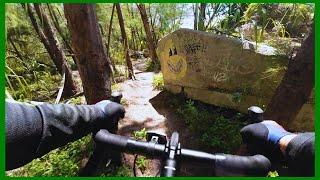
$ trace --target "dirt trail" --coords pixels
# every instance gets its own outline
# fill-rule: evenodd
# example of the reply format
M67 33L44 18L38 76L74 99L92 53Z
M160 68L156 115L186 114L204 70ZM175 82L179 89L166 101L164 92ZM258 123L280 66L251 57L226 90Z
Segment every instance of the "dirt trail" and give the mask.
M120 84L120 91L122 92L126 111L125 117L119 123L119 134L128 136L132 136L134 131L140 130L146 127L146 130L150 130L165 133L169 138L173 131L178 131L180 134L180 140L184 148L196 148L198 145L196 140L190 133L181 119L175 115L174 111L170 107L165 101L167 97L159 91L153 88L152 84L154 73L152 72L144 72L143 64L145 64L144 60L139 59L139 60L133 62L136 80L127 80ZM136 171L138 176L154 176L158 173L160 166L160 160L148 160L147 164L147 168L142 174L140 170ZM199 173L204 176L203 172L207 172L207 169L195 168L198 170L193 170L194 166L182 166L181 171L181 175L195 175ZM134 158L133 155L124 154L124 162L132 167Z
M138 61L133 61L133 63L135 74L135 80L128 80L123 82L120 86L120 90L123 95L123 99L126 110L126 114L124 119L119 122L119 133L125 135L130 135L134 131L142 129L144 127L148 130L156 129L161 132L166 133L166 128L164 125L166 118L157 112L149 101L149 100L157 95L160 91L154 89L152 85L153 77L155 72L143 72L144 68L140 65L143 64L143 60L139 59Z
M154 74L153 72L142 72L146 69L144 69L145 59L140 59L133 62L134 69L135 73L135 80L128 80L123 82L120 86L120 90L123 95L123 99L126 112L124 119L120 120L119 125L119 129L118 133L122 135L132 136L133 132L146 128L146 130L155 130L159 132L166 133L166 128L165 124L166 118L160 114L154 109L149 100L157 95L160 91L153 89L152 82ZM161 163L157 160L148 160L147 165L147 169L143 173L137 168L137 176L155 176L159 169ZM125 154L124 157L124 163L132 167L133 165L134 157L133 155Z

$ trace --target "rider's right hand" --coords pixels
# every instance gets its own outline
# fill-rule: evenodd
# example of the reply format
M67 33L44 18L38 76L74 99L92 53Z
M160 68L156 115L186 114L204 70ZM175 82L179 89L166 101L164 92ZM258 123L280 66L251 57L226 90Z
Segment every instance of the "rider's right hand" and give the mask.
M259 123L256 123L248 125L242 128L240 132L244 143L247 144L249 151L254 154L263 154L267 156L275 159L282 155L281 151L280 150L280 139L288 135L289 135L293 134L287 131L280 125L274 121L268 120L266 120Z

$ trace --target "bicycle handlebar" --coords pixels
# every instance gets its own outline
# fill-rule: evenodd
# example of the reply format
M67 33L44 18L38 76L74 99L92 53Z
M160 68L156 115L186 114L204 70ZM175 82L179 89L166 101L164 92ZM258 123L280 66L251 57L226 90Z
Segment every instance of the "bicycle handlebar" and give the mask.
M265 157L261 155L247 156L239 156L224 154L212 154L204 152L188 149L178 148L177 156L176 158L180 161L198 162L205 163L209 163L212 167L216 176L265 176L269 171L271 167L270 161ZM168 156L168 149L166 148L168 145L159 144L152 142L148 142L135 140L131 138L110 133L106 130L102 129L97 133L95 137L95 141L106 148L109 148L113 150L134 154L138 154L153 157L161 157ZM167 176L173 176L176 169L172 168L172 172L164 174ZM176 163L167 161L166 163ZM167 166L163 167L166 168Z

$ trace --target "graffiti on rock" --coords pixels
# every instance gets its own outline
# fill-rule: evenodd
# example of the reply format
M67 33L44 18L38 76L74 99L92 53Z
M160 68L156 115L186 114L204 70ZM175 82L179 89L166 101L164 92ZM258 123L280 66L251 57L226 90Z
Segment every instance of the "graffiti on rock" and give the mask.
M187 65L186 58L183 58L185 57L179 55L179 51L177 47L172 43L171 43L166 47L170 47L166 52L166 58L165 69L171 74L169 78L174 79L179 79L183 77L186 73L187 69Z
M170 71L173 73L177 74L181 72L183 63L182 60L183 59L179 59L174 61L169 59L168 64L167 62Z
M187 60L188 65L188 69L195 72L201 72L199 60L200 60L199 57L195 56L191 56L193 57L188 57Z
M207 46L205 44L199 43L187 43L189 44L185 44L184 47L184 48L186 52L186 54L195 54L199 52L204 53L206 52Z
M223 82L228 80L228 78L227 73L223 72L214 72L212 76L213 77L213 81L218 82Z
M255 66L251 63L253 62L244 61L243 63L239 64L232 64L230 58L224 57L220 58L216 58L218 59L218 61L215 66L218 69L224 72L230 72L242 75L247 75L255 72Z
M247 75L255 72L255 67L251 62L245 61L241 62L241 64L235 64L231 57L225 56L217 56L212 59L208 59L201 61L201 76L203 80L213 83L213 86L217 86L217 83L221 83L225 82L236 75ZM218 62L216 63L209 63L211 62Z
M176 47L172 47L174 48L169 48L169 57L173 55L177 55L177 52ZM173 49L173 50L172 51L172 49Z

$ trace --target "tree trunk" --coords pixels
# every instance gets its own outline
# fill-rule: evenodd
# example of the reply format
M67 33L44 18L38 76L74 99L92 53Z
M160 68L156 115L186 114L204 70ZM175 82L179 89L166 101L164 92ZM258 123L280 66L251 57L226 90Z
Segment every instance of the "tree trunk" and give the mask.
M95 5L91 4L64 4L65 15L71 35L71 42L74 48L75 53L79 72L82 82L85 96L88 104L93 104L105 99L109 99L111 94L111 69L109 63L108 57L105 53L101 34L99 27L95 10Z
M115 4L113 4L111 16L108 29L108 36L107 36L108 38L107 43L107 47L106 52L108 56L109 54L110 46L111 34L112 30L113 18L114 14Z
M151 28L151 32L153 40L153 43L156 44L158 40L156 36L155 29L155 20L153 20L151 10L151 3L149 3L148 10L150 22Z
M128 69L129 74L128 74L130 79L134 79L134 74L131 60L130 59L129 51L128 46L128 42L126 33L124 25L124 19L123 19L121 7L119 3L114 4L116 5L117 13L120 27L121 31L122 39L124 47L124 50L126 62Z
M63 73L65 73L65 80L63 92L62 97L69 97L77 93L77 89L72 77L72 73L71 69L67 66L66 58L61 48L55 33L54 29L53 29L47 16L44 12L43 13L39 4L34 4L34 7L38 15L39 19L41 19L43 24L43 31L38 24L34 15L34 12L30 4L27 4L27 11L32 23L32 24L36 31L41 41L44 45L55 65L59 73L63 76Z
M285 74L281 82L267 107L265 115L268 119L271 119L276 121L285 127L287 126L289 122L293 120L301 108L304 103L306 103L309 97L314 86L314 23L312 29L309 35L302 45L295 58L288 63L288 69Z
M199 18L198 26L198 30L203 31L205 30L205 21L206 17L205 15L206 3L200 3L200 7Z
M198 30L198 3L195 3L194 16L194 30Z
M106 49L106 53L110 60L114 73L118 72L117 71L117 69L116 69L114 61L113 61L109 52L110 52L110 43L112 30L113 18L114 14L115 4L113 4L111 16L109 24L108 32Z
M131 28L131 33L133 44L133 50L136 51L138 50L138 45L137 41L139 41L135 38L139 36L136 35L136 32L134 28L132 26Z
M133 26L130 26L132 41L133 45L132 43L132 48L135 52L136 51L138 50L137 37L139 37L139 35L136 35L136 25L131 25ZM131 17L132 21L133 20L135 19L134 14L132 8L132 6L130 6L127 4L128 13Z
M10 41L9 42L13 48L15 53L17 56L25 66L24 60L22 55L19 51L11 37L6 38Z
M158 58L156 53L156 49L155 45L153 41L153 36L150 30L150 28L146 11L144 4L137 4L137 6L139 10L143 24L145 31L148 44L152 61L156 66L158 63Z
M63 33L61 28L60 27L59 23L58 18L54 10L53 8L52 10L51 4L50 6L48 2L47 5L49 11L49 14L56 29L58 33L62 39L64 43L65 47L71 55L71 56L75 64L76 62L75 55L73 49L70 44L68 40L67 41L67 36Z

